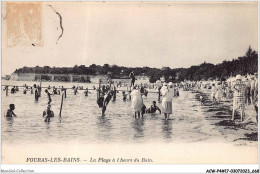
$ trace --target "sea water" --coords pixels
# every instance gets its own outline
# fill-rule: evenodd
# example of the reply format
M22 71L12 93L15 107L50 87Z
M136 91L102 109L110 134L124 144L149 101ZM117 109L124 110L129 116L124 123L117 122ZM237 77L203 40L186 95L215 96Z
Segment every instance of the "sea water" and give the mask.
M107 107L105 116L101 116L101 108L99 108L96 101L97 97L96 91L90 90L89 96L84 96L84 90L79 90L77 95L74 95L73 90L67 89L67 98L64 98L61 117L59 115L62 95L52 95L51 111L54 111L55 116L51 122L47 123L43 121L42 115L47 106L48 99L46 93L42 89L42 94L38 101L34 101L34 95L27 91L27 94L23 94L23 89L14 94L10 93L11 86L9 86L9 90L8 97L2 86L2 100L1 104L2 122L2 142L16 143L23 142L44 143L53 142L51 143L72 141L82 143L137 143L170 142L184 142L188 143L197 142L208 142L225 141L221 134L209 120L205 119L206 113L201 109L201 105L195 98L195 94L189 91L180 91L180 96L173 99L173 114L170 115L170 120L164 121L164 115L158 112L155 114L145 114L143 118L134 118L131 107L131 100L123 101L122 92L117 93L116 101L111 100ZM73 85L91 89L98 84L76 83L48 82L42 82L43 87L51 86L71 88ZM157 102L158 94L149 92L147 97L143 97L144 104L149 108L154 100L160 109L162 104ZM4 118L4 114L11 103L15 104L15 113L19 117L11 119ZM21 86L25 84L32 86L35 82L38 86L40 82L8 81L2 81L2 85L17 85ZM157 92L153 89L149 89L150 92ZM117 88L121 90L127 88Z

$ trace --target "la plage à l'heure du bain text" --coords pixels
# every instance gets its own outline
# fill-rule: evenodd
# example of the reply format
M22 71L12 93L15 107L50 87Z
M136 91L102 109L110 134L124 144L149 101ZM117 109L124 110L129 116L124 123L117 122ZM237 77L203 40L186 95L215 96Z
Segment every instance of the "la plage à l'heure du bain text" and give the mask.
M102 158L104 157L96 158L92 158L91 156L90 161L92 163L141 163L139 162L146 163L150 163L155 162L152 159L148 158L124 158L120 157L116 158Z

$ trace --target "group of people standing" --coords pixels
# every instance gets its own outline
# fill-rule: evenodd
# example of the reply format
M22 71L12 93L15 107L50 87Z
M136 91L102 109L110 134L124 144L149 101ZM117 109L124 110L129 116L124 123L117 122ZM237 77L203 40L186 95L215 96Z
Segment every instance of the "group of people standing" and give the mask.
M232 120L234 120L236 111L240 111L241 119L242 122L245 115L245 107L249 105L253 104L256 112L256 119L258 123L258 77L257 79L258 74L256 72L254 76L251 76L251 80L249 81L248 77L243 81L241 75L237 75L236 78L236 79L233 83L232 88L234 93L233 96L233 105Z
M253 75L249 76L249 75L242 78L242 76L238 74L234 79L229 80L229 82L224 81L222 82L218 82L216 87L214 83L212 84L211 89L211 97L213 102L218 102L222 101L226 99L233 99L232 117L231 118L233 121L235 118L235 114L238 110L239 111L241 116L241 121L243 121L245 114L245 107L253 104L256 112L256 119L258 120L257 114L258 110L258 77L257 79L258 74L256 73Z
M170 84L164 83L163 82L163 86L160 89L160 93L162 97L162 101L161 106L162 104L162 109L161 111L157 105L156 107L156 103L154 100L153 102L151 106L151 107L146 110L146 106L144 105L142 96L144 95L138 88L134 87L133 91L131 92L132 104L132 110L133 110L135 114L135 119L138 115L139 118L141 113L142 117L144 113L154 113L158 110L160 113L163 112L165 117L166 122L169 118L170 114L172 114L172 101L175 93L174 90L174 86L172 82L168 83Z

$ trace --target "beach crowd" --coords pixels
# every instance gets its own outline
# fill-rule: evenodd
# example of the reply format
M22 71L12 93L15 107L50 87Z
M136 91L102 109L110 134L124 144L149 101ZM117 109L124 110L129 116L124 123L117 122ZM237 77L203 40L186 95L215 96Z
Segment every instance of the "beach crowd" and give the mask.
M240 114L241 121L243 121L245 114L245 108L248 106L253 105L256 113L256 119L258 122L258 74L244 76L238 75L235 77L231 77L227 79L223 78L218 80L196 81L186 81L175 83L170 82L168 83L158 80L153 84L135 84L136 81L134 72L131 72L129 76L131 81L129 88L126 90L121 90L122 93L122 101L131 100L131 107L134 117L139 118L145 114L155 113L157 111L164 114L164 118L166 121L170 118L170 114L173 114L172 102L174 98L180 96L179 90L188 91L194 91L199 90L205 92L210 92L212 102L217 103L224 101L231 100L233 101L231 120L235 120L235 114ZM93 86L93 90L97 90L97 105L101 109L103 117L107 107L111 99L114 101L116 100L116 95L120 90L117 90L117 87L121 87L122 83L117 83L115 84L101 85L98 87ZM54 117L54 113L51 109L52 95L65 95L66 99L66 92L68 88L61 86L57 88L48 86L45 90L48 100L47 109L43 111L44 121L49 122L50 118ZM147 88L154 88L158 96L157 102L161 103L161 110L156 104L155 99L148 108L144 103L143 97L147 97L148 93ZM35 84L31 87L30 87L25 84L23 87L23 94L27 94L28 91L35 96L35 101L37 101L41 95L42 87ZM84 94L86 97L91 93L88 88L83 89L83 86L73 86L72 88L74 95L78 95L78 90L84 90ZM8 117L17 116L13 113L15 108L14 104L10 104L5 116ZM11 88L11 94L14 94L19 91L18 85ZM201 95L199 99L201 104L203 104L207 101ZM8 91L8 86L3 89Z

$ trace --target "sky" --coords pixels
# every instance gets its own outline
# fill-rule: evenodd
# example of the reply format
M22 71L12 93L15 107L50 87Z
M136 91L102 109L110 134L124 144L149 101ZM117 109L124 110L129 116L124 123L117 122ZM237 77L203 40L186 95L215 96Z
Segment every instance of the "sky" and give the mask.
M41 5L41 45L33 46L29 43L10 47L7 43L7 24L5 16L6 14L5 5L2 6L3 10L2 21L2 75L11 74L16 68L39 66L71 67L75 65L84 65L88 66L92 64L102 65L106 63L130 67L142 67L144 66L160 68L166 66L172 68L189 67L193 65L199 65L205 61L211 63L220 63L224 60L230 60L244 55L249 45L256 51L258 47L257 22L257 2L217 2L213 3L205 2L200 3L190 2L183 3L173 2L169 3L165 2L82 2L43 2ZM61 33L60 20L55 10L62 16L62 24L64 31L62 37L57 41Z

